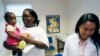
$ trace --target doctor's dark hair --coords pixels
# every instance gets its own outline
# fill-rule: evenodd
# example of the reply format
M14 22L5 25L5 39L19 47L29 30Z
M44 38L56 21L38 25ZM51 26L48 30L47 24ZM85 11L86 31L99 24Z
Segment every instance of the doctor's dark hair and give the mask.
M98 52L99 47L100 49L100 37L99 30L100 26L99 19L95 14L91 13L87 13L87 14L82 15L78 21L76 25L75 32L78 33L79 33L79 27L84 23L88 21L94 22L96 26L96 28L93 34L92 35L91 37L90 35L91 39L92 43L93 42L97 49L97 54Z
M28 11L32 16L33 18L34 16L35 22L34 20L35 25L37 25L38 27L39 23L40 20L38 20L38 16L36 12L32 9L26 8L28 9L23 10L26 11ZM22 20L24 16L22 14Z

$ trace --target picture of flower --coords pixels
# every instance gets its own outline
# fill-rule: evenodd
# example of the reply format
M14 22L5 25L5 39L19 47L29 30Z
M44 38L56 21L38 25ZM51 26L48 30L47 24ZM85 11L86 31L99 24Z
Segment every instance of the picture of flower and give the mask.
M59 33L60 31L60 16L58 15L47 15L46 17L47 29L47 33Z

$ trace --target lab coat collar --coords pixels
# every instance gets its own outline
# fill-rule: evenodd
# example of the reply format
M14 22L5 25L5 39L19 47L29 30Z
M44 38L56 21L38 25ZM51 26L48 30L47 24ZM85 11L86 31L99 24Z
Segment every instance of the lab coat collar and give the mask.
M77 39L78 43L80 42L79 35L79 33L75 34L77 35ZM90 36L85 42L87 43L90 42Z

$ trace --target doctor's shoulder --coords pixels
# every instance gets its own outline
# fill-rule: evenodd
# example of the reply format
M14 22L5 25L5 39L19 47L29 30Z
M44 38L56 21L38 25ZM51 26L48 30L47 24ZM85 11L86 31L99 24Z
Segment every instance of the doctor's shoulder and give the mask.
M66 38L66 41L70 41L75 40L78 36L78 34L76 33L74 33L70 35Z

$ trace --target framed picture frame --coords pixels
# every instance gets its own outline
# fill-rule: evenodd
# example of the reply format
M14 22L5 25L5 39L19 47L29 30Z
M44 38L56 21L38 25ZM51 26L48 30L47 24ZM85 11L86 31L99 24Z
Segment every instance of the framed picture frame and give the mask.
M60 16L58 15L47 15L46 18L47 30L48 35L49 34L54 33L60 33Z

